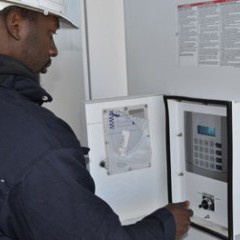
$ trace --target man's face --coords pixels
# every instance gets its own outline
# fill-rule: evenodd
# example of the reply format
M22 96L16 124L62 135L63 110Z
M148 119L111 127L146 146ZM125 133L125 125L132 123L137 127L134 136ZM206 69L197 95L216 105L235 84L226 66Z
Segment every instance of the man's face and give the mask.
M36 73L47 73L47 67L49 67L51 63L51 57L56 57L58 52L54 41L53 36L56 32L59 26L58 18L54 16L45 16L39 12L38 17L36 22L30 22L27 19L25 33L22 43L22 49L21 54L23 62Z

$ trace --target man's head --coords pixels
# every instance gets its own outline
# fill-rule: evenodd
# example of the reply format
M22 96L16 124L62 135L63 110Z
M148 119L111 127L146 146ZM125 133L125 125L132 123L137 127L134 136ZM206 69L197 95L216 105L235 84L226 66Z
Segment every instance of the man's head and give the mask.
M41 7L41 0L24 1L24 0L0 1L0 54L3 54L11 56L21 61L36 73L45 73L51 62L51 58L57 56L57 49L54 42L53 37L62 22L63 22L69 26L73 26L73 23L64 17L63 10L50 10L54 1L42 1L45 7ZM58 0L61 7L64 3L64 0ZM56 0L53 4L57 4Z

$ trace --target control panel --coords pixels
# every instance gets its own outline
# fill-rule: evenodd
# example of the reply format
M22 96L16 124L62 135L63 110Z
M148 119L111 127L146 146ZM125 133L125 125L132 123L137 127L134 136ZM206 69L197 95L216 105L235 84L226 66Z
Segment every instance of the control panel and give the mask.
M222 239L231 239L231 221L229 220L232 213L230 210L231 200L229 193L230 186L232 157L231 152L232 148L229 141L231 129L229 129L231 118L229 114L231 107L229 102L198 99L191 99L183 97L179 97L165 96L167 122L168 156L168 172L170 177L169 186L169 202L176 202L189 200L194 213L192 220L192 225L200 230L216 236Z
M186 111L184 113L185 131L185 135L186 169L188 171L218 180L227 182L227 126L226 117L217 115L203 113L199 113Z

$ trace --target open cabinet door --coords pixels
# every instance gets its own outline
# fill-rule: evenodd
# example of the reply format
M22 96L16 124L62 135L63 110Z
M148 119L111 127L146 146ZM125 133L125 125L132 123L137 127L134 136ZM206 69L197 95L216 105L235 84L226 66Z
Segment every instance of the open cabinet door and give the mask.
M87 121L88 143L90 148L89 159L89 170L95 181L96 185L96 194L106 201L114 210L119 216L123 224L132 223L150 213L156 209L163 206L168 203L167 194L167 178L166 155L165 132L165 112L163 96L151 96L119 99L109 99L101 101L93 101L86 103L86 115Z

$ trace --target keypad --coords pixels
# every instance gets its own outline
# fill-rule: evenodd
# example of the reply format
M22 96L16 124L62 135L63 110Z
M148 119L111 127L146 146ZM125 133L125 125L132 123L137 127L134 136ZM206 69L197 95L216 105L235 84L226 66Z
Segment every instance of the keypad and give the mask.
M193 154L194 160L193 164L201 168L213 171L222 172L223 167L222 164L222 144L211 139L194 138Z

